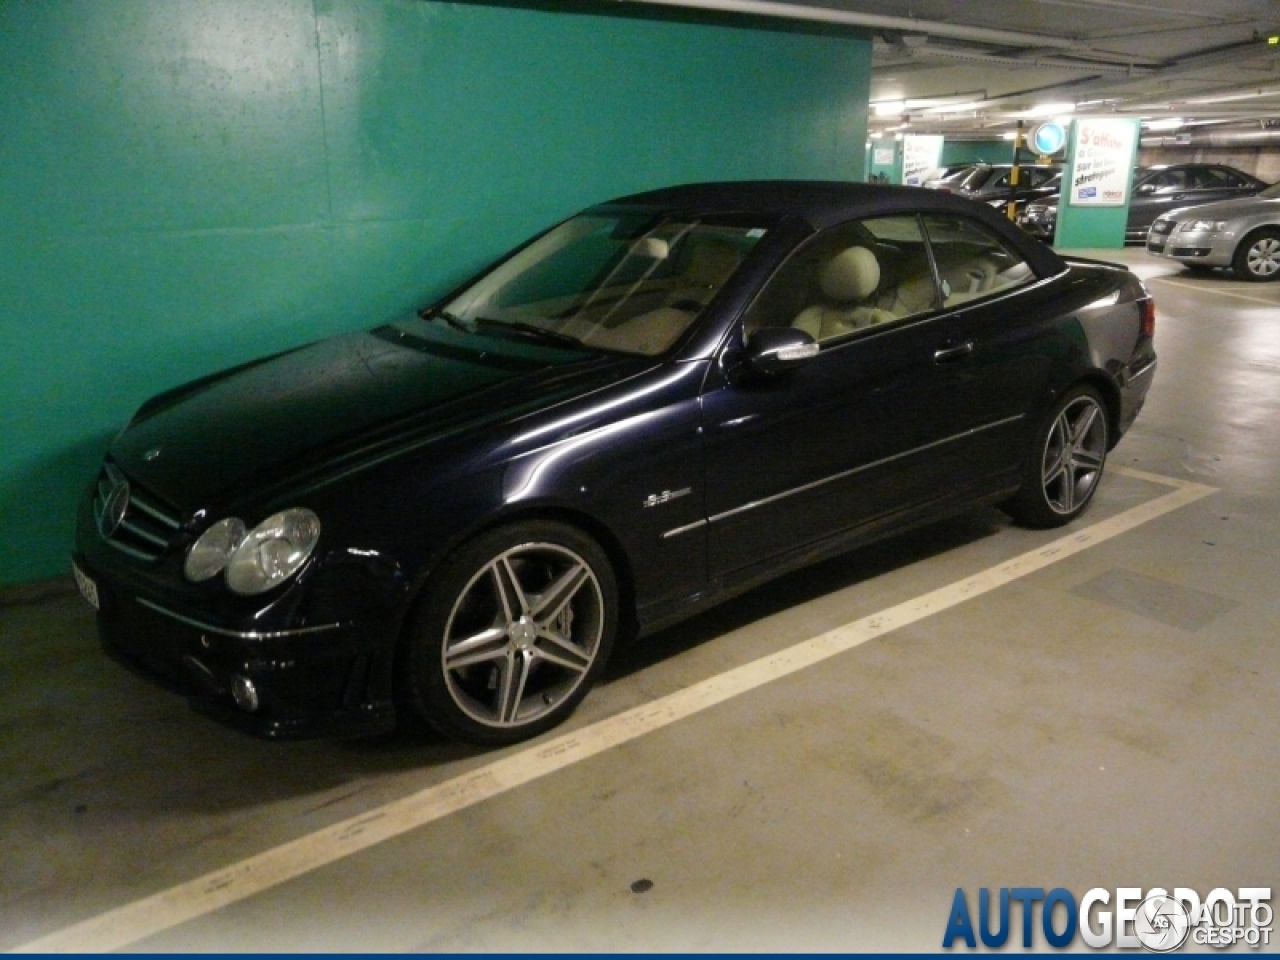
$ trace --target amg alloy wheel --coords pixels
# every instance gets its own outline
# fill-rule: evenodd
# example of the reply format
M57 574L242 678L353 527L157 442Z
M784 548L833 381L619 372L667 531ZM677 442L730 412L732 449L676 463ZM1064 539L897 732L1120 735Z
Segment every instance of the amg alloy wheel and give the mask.
M463 547L428 588L428 596L410 641L410 679L416 707L429 723L449 735L484 745L511 743L537 735L564 720L585 695L607 659L617 622L617 593L608 559L594 541L574 528L556 523L530 522L492 532Z
M1005 505L1006 511L1017 521L1027 526L1045 528L1065 525L1082 513L1092 498L1102 477L1109 445L1107 413L1100 397L1092 387L1082 386L1069 391L1054 407L1038 432L1024 471L1022 487L1014 498Z

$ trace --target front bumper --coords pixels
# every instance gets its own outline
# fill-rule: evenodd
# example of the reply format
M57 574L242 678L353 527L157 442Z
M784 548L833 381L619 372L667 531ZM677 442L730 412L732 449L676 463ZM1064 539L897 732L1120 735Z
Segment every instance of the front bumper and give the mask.
M1184 263L1201 265L1209 267L1226 267L1231 265L1237 239L1235 231L1182 231L1179 224L1175 224L1171 232L1166 234L1150 233L1146 239L1146 249L1150 254Z
M396 631L383 603L352 604L349 615L299 615L305 604L267 602L256 612L232 615L220 610L216 615L183 597L184 585L163 562L149 567L112 547L97 533L88 499L81 506L73 561L83 593L96 599L98 632L104 650L114 659L162 687L187 697L193 708L245 732L271 739L367 735L386 731L395 726L395 706L391 679Z

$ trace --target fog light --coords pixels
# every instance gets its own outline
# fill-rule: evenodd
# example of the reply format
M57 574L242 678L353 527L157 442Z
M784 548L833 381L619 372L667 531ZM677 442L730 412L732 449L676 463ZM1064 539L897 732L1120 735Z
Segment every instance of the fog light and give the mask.
M231 681L231 690L234 701L239 708L250 713L254 712L259 708L260 702L258 693L253 683L247 678L236 674Z

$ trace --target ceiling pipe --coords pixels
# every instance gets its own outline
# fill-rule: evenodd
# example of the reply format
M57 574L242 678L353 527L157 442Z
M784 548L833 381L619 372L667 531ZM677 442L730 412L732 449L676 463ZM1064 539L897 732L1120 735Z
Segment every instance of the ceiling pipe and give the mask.
M1046 47L1057 49L1075 49L1078 45L1074 39L1046 35L917 19L913 17L897 17L780 2L776 0L612 0L618 2L681 8L819 23L926 34L932 36L1011 46Z
M1140 146L1144 148L1171 147L1177 148L1214 147L1218 148L1280 146L1280 130L1267 130L1261 129L1237 130L1194 131L1189 134L1183 132L1180 136L1168 135L1155 136L1145 135L1140 138Z

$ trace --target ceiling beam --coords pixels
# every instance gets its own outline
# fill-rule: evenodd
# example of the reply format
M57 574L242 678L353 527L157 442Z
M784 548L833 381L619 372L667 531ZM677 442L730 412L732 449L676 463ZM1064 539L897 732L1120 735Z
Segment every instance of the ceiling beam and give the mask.
M984 43L1024 47L1044 47L1067 50L1075 48L1079 43L1072 38L904 17L882 15L768 0L612 0L616 2L702 10L808 22L834 24L878 30L889 30Z

